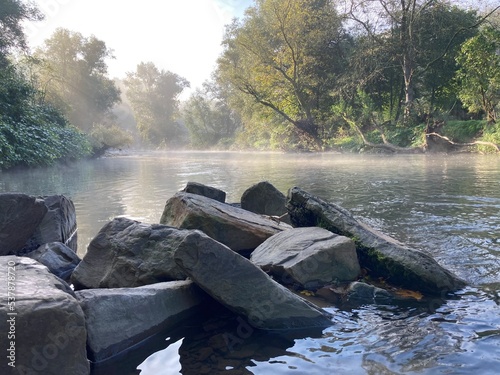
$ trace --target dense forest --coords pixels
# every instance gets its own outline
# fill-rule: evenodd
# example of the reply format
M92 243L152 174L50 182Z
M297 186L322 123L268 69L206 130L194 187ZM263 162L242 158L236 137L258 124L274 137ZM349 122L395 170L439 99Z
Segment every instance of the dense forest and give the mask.
M122 79L110 79L106 62L113 58L112 49L94 35L86 36L71 30L59 29L36 50L29 51L22 22L42 20L44 15L30 2L21 0L0 0L0 169L22 166L49 165L55 161L102 155L107 149L131 146L143 148L240 149L303 151L383 149L392 152L471 150L485 152L499 152L500 126L497 118L500 105L500 7L478 10L473 2L434 0L256 0L243 17L226 26L222 52L210 80L181 103L179 95L191 84L176 73L160 69L152 62L142 62Z

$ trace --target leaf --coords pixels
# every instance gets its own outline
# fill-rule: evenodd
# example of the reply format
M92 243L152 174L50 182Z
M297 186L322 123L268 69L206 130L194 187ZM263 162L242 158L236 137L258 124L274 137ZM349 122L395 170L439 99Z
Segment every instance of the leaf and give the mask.
M415 291L403 289L399 289L395 291L395 294L400 297L407 298L412 298L418 300L416 301L420 301L423 297L422 293Z
M307 290L303 290L299 293L306 296L313 296L315 295L314 292L312 292Z

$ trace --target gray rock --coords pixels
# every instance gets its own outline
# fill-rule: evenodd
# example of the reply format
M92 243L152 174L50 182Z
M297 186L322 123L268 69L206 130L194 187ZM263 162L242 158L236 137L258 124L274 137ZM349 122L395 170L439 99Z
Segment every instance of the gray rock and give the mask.
M59 242L53 242L41 246L36 250L27 254L26 256L37 261L46 266L49 270L51 272L65 281L69 281L71 275L74 270L81 260L75 252L65 245Z
M48 210L43 201L34 197L22 194L12 194L0 194L0 255L17 254L24 246L33 234L38 226L42 221Z
M44 244L54 242L60 242L64 244L75 252L77 251L77 231L76 212L75 207L72 201L66 197L61 195L55 195L53 196L46 196L41 198L48 209L42 221L38 226L20 254L24 254L34 250Z
M279 233L270 238L258 247L252 254L250 260L265 271L277 276L280 282L296 284L306 288L314 288L323 286L336 281L354 281L360 273L360 267L358 261L354 242L349 238L337 235L318 227L292 229Z
M188 182L186 186L183 190L183 192L204 196L218 201L224 204L226 197L226 192L216 188L204 185L200 183L192 182Z
M352 238L356 244L358 256L361 266L369 270L373 276L382 276L393 284L431 294L441 294L462 288L466 284L449 271L440 266L432 257L420 251L407 247L390 237L379 232L354 218L351 213L339 206L322 200L294 186L289 192L287 205L293 225L301 227L308 226L320 226L332 232Z
M90 243L86 254L72 275L71 280L76 289L134 287L168 281L181 280L185 279L185 275L178 267L173 259L173 254L179 244L189 232L157 224L149 225L125 218L116 218L103 227L94 239Z
M160 221L163 224L186 229L198 229L237 252L254 249L271 236L283 230L290 229L289 225L282 223L278 223L268 218L202 196L186 193L177 193L167 201L163 214Z
M48 271L46 267L32 259L13 256L0 257L0 298L1 302L0 307L0 331L2 335L0 342L0 349L3 354L0 363L0 374L33 374L56 375L64 374L85 375L91 373L86 351L86 342L87 334L83 312L70 287ZM14 361L16 373L9 364Z
M175 253L175 260L184 271L203 289L211 296L234 312L245 317L250 325L262 329L284 329L314 327L324 327L331 325L331 321L323 311L297 296L284 287L274 281L259 268L253 264L247 259L199 231L192 231L182 242Z
M286 202L286 196L282 193L270 183L267 181L262 181L248 188L243 194L241 198L241 207L246 210L256 213L272 216L280 216L287 213L287 210L285 206Z
M391 293L381 288L376 287L372 285L361 282L352 282L348 287L346 293L346 300L350 302L363 303L388 303L392 301L394 297Z
M206 294L190 281L173 281L133 288L97 289L77 291L76 294L85 315L87 325L89 357L93 362L99 362L118 354L123 351L157 333L174 327L182 321L194 315L202 302L206 299Z

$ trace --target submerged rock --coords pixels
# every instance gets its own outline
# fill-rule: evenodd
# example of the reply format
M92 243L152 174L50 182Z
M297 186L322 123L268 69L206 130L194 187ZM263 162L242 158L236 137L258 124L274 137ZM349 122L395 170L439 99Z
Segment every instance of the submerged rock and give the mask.
M133 288L96 289L77 291L76 294L85 315L88 333L88 340L89 358L96 363L112 357L155 334L174 327L182 321L194 315L200 305L206 298L206 294L190 281L173 281Z
M3 337L0 341L0 349L3 354L0 363L0 374L33 374L56 375L64 374L87 375L91 372L86 352L86 342L87 334L83 312L71 289L66 283L49 272L47 268L34 260L24 257L6 256L0 258L0 298L1 302L0 307L0 331ZM8 364L13 362L14 368Z
M116 218L104 226L88 246L88 251L72 275L71 280L76 289L134 287L168 281L181 280L185 279L185 275L178 267L173 259L173 254L179 244L184 238L188 232L163 225L155 224L151 225L124 218Z
M234 312L245 317L253 327L264 329L286 329L312 327L325 327L332 324L326 313L294 294L284 287L274 281L259 268L245 258L199 231L193 231L187 235L175 253L175 259L179 266L203 289L211 296Z
M51 272L65 281L69 281L71 275L80 262L81 260L75 252L65 245L59 242L53 242L41 246L36 250L26 255L26 256L35 260L46 266L49 270Z
M277 233L292 227L283 223L278 223L272 220L236 207L231 206L202 196L179 192L167 201L163 214L160 221L163 224L186 229L199 229L212 238L222 243L237 252L253 250L268 238Z
M360 267L358 261L354 242L349 238L337 235L325 229L317 227L298 228L279 233L270 238L258 247L252 254L250 260L264 270L278 277L280 282L287 284L297 284L304 288L314 288L323 286L336 281L354 281L360 273Z
M393 284L431 294L442 294L448 291L455 291L465 286L465 282L461 280L450 272L442 267L430 256L420 251L407 247L394 239L379 232L354 218L351 213L339 206L322 200L294 186L289 192L287 206L293 224L297 226L320 226L335 233L349 237L355 241L360 264L375 276L383 277Z
M42 221L48 210L47 206L44 204L43 200L23 194L9 194L0 194L0 255L17 254L22 250L26 243L32 236L36 229Z
M200 183L192 182L188 182L186 186L182 191L184 192L202 196L216 200L224 204L226 197L226 192L216 188L204 185Z

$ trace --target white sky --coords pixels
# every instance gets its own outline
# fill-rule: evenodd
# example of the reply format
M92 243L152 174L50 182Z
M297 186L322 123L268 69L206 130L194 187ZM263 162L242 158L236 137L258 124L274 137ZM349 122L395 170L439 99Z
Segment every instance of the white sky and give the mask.
M45 21L26 23L25 29L30 47L34 49L50 37L58 26L81 33L85 37L92 35L105 42L108 48L113 49L116 59L108 61L109 73L112 78L124 78L126 72L134 71L138 63L152 61L158 67L180 75L191 83L191 91L209 78L215 66L215 62L221 51L221 43L225 26L235 17L241 17L245 9L252 4L254 0L143 0L137 1L115 0L33 0L45 15Z

